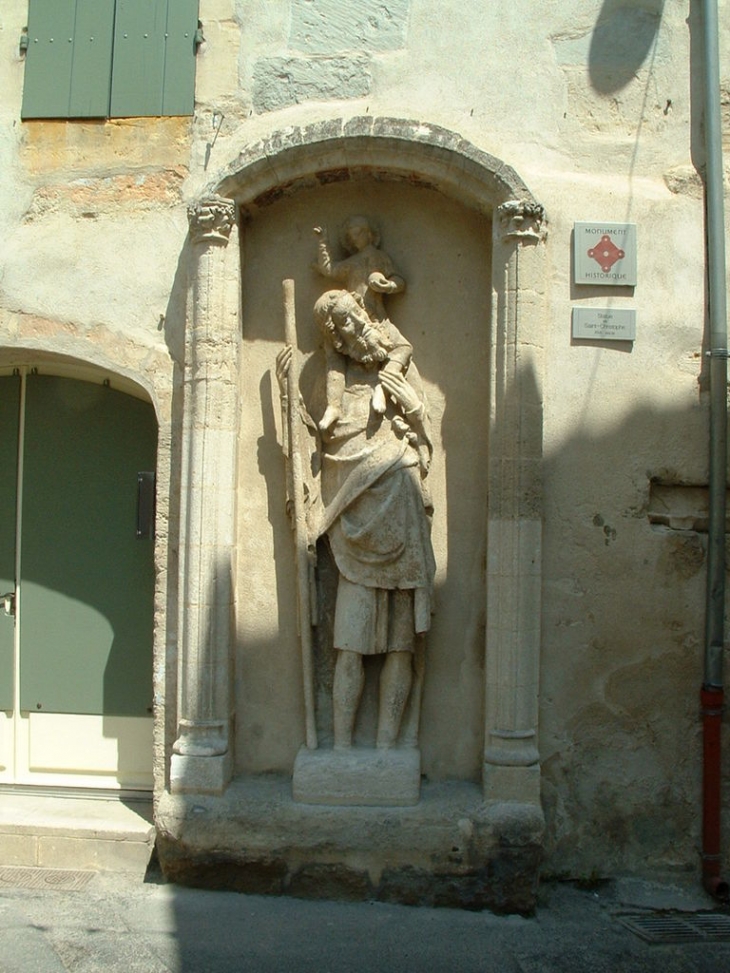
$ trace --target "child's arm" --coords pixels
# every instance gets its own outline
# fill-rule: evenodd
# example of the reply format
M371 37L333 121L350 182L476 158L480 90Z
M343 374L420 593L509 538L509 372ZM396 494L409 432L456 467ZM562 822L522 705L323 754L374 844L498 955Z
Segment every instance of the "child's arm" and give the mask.
M318 250L317 261L313 266L324 276L331 279L342 281L346 279L347 271L342 262L337 263L332 261L331 255L329 249L328 237L326 228L318 226L314 228L314 233L319 237L318 242Z
M399 371L405 373L410 363L413 352L413 347L392 323L388 321L388 326L387 330L389 339L392 344L392 348L388 351L388 359L383 367L391 372L395 372Z

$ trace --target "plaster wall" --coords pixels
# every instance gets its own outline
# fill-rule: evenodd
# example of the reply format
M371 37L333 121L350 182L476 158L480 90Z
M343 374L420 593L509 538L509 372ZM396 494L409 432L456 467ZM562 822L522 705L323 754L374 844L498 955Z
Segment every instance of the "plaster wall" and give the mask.
M652 478L678 486L707 481L701 53L698 4L583 0L489 4L444 0L345 3L340 0L200 0L206 41L198 54L195 115L190 119L138 119L91 122L20 122L24 64L17 43L27 17L26 0L4 0L0 20L0 365L48 354L98 364L143 386L158 405L163 441L175 442L180 416L176 380L184 351L186 204L214 185L246 147L298 126L366 115L414 119L442 126L513 167L548 213L547 310L539 324L545 345L544 404L543 593L540 746L548 834L547 871L582 876L626 869L694 869L699 831L699 686L701 682L706 534L649 522ZM289 540L281 511L282 471L273 443L277 409L270 366L280 337L278 302L281 276L301 279L300 321L311 305L310 226L367 202L367 210L389 210L383 226L387 248L404 270L411 290L399 299L441 421L442 458L460 450L465 482L451 485L437 460L440 493L456 516L454 525L436 521L442 593L461 570L468 579L453 607L437 616L439 648L427 691L425 758L433 775L475 777L482 681L476 644L481 610L473 604L478 547L463 526L478 519L483 487L476 476L485 428L477 374L486 355L478 325L489 299L487 221L447 200L380 186L372 204L355 187L310 190L270 207L243 230L242 416L239 476L238 697L241 703L236 754L239 769L282 769L297 746L298 702L275 723L270 712L296 696L294 631L279 598L292 581L283 553ZM577 287L571 283L571 233L575 220L632 221L638 226L639 276L636 289ZM161 783L174 732L176 596L162 586L158 597L157 700L160 719L157 772ZM609 305L637 310L637 338L633 343L577 342L569 336L572 307ZM725 149L730 152L730 4L719 1ZM177 539L173 502L170 534L162 521L158 544L160 578L175 564ZM440 740L429 738L430 716L443 704L465 722ZM455 252L461 247L469 270L454 288ZM170 498L179 484L174 459L167 460ZM465 352L467 319L478 350ZM256 564L256 591L247 589L249 567Z

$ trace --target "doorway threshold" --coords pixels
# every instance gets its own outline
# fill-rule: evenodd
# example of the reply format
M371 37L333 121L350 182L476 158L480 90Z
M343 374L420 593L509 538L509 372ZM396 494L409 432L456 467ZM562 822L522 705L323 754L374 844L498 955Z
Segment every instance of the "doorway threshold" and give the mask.
M28 788L10 786L0 788L0 860L7 865L35 867L89 869L104 871L138 872L143 877L153 852L155 833L152 817L151 795L146 792L90 791L61 788Z
M0 789L0 797L5 795L22 796L39 796L76 799L111 801L119 801L126 803L152 804L152 790L140 788L120 789L46 785L28 784L1 784Z

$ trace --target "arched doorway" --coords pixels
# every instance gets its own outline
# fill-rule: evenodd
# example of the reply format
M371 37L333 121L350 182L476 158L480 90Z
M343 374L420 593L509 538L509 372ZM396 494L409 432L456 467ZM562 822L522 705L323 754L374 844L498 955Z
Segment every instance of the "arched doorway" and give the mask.
M127 789L149 788L152 783L152 671L154 483L158 427L151 403L117 388L114 379L98 372L55 374L53 368L22 367L0 377L0 425L7 456L0 472L0 594L6 595L0 609L0 783Z

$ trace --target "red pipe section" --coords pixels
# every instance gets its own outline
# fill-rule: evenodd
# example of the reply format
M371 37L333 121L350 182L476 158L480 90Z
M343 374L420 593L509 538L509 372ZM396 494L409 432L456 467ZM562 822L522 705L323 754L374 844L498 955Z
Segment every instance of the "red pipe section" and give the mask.
M726 881L721 878L721 728L724 696L722 687L703 686L701 693L701 710L703 726L703 829L702 854L703 884L707 892L719 899L727 899L730 895L730 889Z

